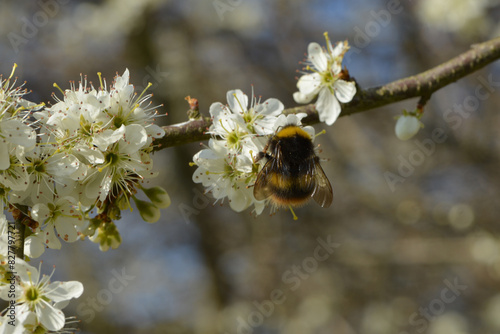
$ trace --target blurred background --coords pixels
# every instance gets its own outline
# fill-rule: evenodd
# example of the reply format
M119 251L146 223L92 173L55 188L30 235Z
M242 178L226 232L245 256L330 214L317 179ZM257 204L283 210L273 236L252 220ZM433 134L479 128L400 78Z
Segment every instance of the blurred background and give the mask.
M416 99L339 119L331 128L319 123L314 128L328 132L317 139L322 149L323 167L334 188L334 204L326 210L313 203L297 210L298 222L285 210L269 218L268 211L254 219L249 211L237 214L226 205L215 205L191 179L194 168L187 165L201 146L197 143L166 149L155 153L155 164L161 175L155 180L171 193L172 203L155 225L143 222L136 211L126 213L117 225L124 241L118 249L103 253L91 241L63 244L62 251L46 250L41 271L48 274L56 264L53 280L80 280L86 292L65 309L65 314L78 316L82 333L260 333L331 333L346 334L431 333L500 333L500 133L500 61L436 92L425 108L424 127L415 138L403 143L394 134L395 116L416 107ZM186 96L196 97L205 116L211 103L224 102L227 90L239 88L250 95L252 83L257 96L279 98L287 108L295 106L292 95L296 88L296 76L309 42L324 44L323 32L328 31L332 41L348 40L352 46L343 63L361 87L375 86L424 71L466 51L471 45L500 35L500 1L492 0L382 0L294 1L234 0L103 0L75 1L69 0L5 1L0 2L0 73L9 76L13 63L19 64L16 74L31 92L27 99L38 102L52 102L53 82L66 90L70 80L79 81L81 73L97 84L99 71L110 83L115 75L129 68L132 82L140 92L151 81L153 100L167 116L157 119L164 125L186 121ZM444 133L437 142L433 131Z

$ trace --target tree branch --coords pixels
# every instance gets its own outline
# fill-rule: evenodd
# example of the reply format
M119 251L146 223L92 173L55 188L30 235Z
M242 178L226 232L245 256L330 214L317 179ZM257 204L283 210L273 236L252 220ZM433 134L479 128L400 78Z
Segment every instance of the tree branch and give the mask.
M358 92L352 101L347 104L342 105L342 111L340 117L345 116L416 97L421 97L421 101L427 101L433 93L445 86L462 78L478 70L492 62L500 58L500 37L482 43L473 45L471 49L444 63L419 74L401 79L384 85L363 90L358 87ZM158 149L210 139L210 135L204 133L211 124L209 116L199 119L164 127L165 136L156 142L159 146ZM303 124L313 124L320 120L313 104L283 110L285 114L304 112L308 114L307 118L303 119Z
M25 225L27 214L27 206L19 206L17 207L11 206L11 210L15 221L15 225L16 235L14 247L15 247L15 256L21 259L24 259L24 247L25 235L26 225Z

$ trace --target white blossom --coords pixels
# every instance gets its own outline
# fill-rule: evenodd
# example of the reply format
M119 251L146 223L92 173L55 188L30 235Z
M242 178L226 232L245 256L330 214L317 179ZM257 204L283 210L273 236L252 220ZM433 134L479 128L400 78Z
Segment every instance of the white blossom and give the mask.
M221 137L226 142L226 146L230 149L238 152L242 147L242 141L247 137L252 137L255 135L268 135L272 133L272 127L276 121L276 117L281 114L284 109L283 103L273 97L261 103L255 96L251 100L250 106L248 106L248 96L238 89L228 91L226 95L228 104L224 105L219 102L213 103L210 108L210 113L213 122L208 132L213 135Z
M354 82L345 80L348 76L342 69L341 63L344 55L349 48L347 41L338 43L334 48L328 37L327 33L325 33L326 42L327 46L326 50L317 43L310 43L308 47L308 54L306 70L312 71L314 73L306 73L298 80L297 85L299 91L292 94L297 103L310 103L316 96L318 97L315 106L319 114L320 121L324 122L328 125L332 125L338 117L341 111L341 107L339 102L345 103L350 102L356 93L356 87Z
M43 231L38 231L30 236L30 248L35 247L32 243L41 242L49 248L58 249L62 248L58 237L67 242L73 242L77 240L79 234L77 229L82 227L84 222L82 215L79 211L75 200L70 197L63 197L61 198L56 198L53 202L45 204L43 203L38 203L33 206L31 212L32 218L39 223ZM38 233L43 238L35 238ZM30 254L38 253L30 250Z
M52 331L57 331L63 328L65 324L65 317L62 310L67 304L70 299L79 297L83 292L83 286L79 281L59 282L49 282L52 276L54 271L49 275L40 275L39 269L31 266L21 259L16 259L16 272L18 279L15 286L15 294L16 298L15 303L16 312L15 327L25 329L25 325L30 325L33 321L31 313L34 313L36 317L36 323L40 323L45 329ZM9 296L10 285L0 286L0 298L6 300L13 299Z
M251 205L253 196L251 190L247 188L247 179L251 176L253 163L251 157L241 154L232 154L222 141L210 139L208 148L197 153L193 158L194 163L198 166L197 170L193 173L193 181L196 183L202 183L213 196L217 199L222 199L228 196L230 208L238 212L243 211Z

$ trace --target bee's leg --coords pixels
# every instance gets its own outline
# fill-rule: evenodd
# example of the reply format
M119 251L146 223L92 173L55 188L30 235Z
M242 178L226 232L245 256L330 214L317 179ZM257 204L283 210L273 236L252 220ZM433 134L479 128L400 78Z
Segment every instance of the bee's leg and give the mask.
M254 163L255 163L259 161L264 157L268 159L272 157L267 153L268 146L269 148L269 143L267 143L263 150L264 151L259 152L256 157L254 161Z
M263 158L266 157L267 154L264 152L258 152L258 154L257 154L255 159L254 160L255 163L259 161Z

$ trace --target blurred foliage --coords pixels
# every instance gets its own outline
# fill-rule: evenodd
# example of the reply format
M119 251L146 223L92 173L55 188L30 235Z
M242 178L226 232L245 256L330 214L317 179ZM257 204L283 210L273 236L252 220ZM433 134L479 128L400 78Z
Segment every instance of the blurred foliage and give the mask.
M395 117L404 108L414 110L417 99L339 119L332 127L316 124L317 132L325 128L328 134L318 137L324 169L334 187L334 204L327 210L312 203L296 211L300 219L294 222L288 211L253 218L249 212L234 214L226 203L214 205L190 179L195 168L187 166L200 146L195 144L159 151L154 159L161 176L154 181L168 189L173 202L154 226L141 221L136 209L119 222L123 240L120 249L102 253L90 242L63 245L62 251L49 250L43 255L44 267L58 266L54 280L81 280L85 285L84 295L70 305L65 313L79 316L83 333L350 333L371 334L394 333L498 333L500 329L500 224L500 158L499 115L500 65L496 63L435 93L427 105L422 120L425 126L414 139L402 143L394 134ZM206 115L211 102L225 102L226 90L239 88L251 95L252 83L257 96L278 98L288 107L294 107L295 73L310 41L322 43L325 30L333 41L348 39L353 46L344 63L362 87L377 85L426 70L468 49L470 45L499 35L500 2L484 0L408 1L354 1L144 0L98 1L43 0L39 1L3 1L0 5L0 73L9 74L13 62L19 63L17 74L32 92L28 97L35 102L50 101L54 82L67 89L70 80L79 81L81 72L97 84L99 70L110 83L114 75L130 68L132 81L140 90L151 81L154 103L165 105L158 110L169 115L158 119L163 125L187 121L185 95L200 99L200 110ZM332 254L317 250L319 239L340 244ZM442 129L446 138L438 143L432 138L435 129ZM400 176L392 188L386 180L387 171ZM116 279L123 271L129 279Z

